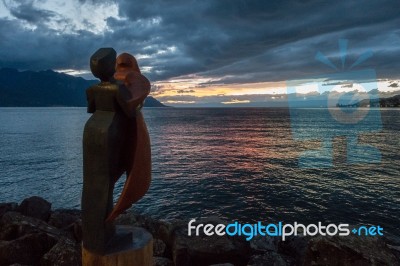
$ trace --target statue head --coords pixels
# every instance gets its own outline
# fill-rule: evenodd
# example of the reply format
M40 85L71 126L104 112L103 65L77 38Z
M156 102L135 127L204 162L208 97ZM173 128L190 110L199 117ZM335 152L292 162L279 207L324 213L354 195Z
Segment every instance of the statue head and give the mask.
M112 48L100 48L91 56L90 61L90 67L91 71L95 77L99 78L102 81L109 81L113 76L115 72L116 58L116 51Z
M115 66L116 72L114 76L115 79L120 80L124 80L126 76L129 72L135 72L139 74L141 74L138 64L135 58L135 57L130 54L126 53L122 53L117 57Z

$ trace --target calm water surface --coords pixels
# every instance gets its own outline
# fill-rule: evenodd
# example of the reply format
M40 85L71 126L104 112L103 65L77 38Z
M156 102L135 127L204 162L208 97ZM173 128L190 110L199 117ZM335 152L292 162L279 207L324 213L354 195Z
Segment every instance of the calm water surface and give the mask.
M400 236L400 158L399 154L400 140L400 109L381 110L383 129L379 132L360 135L360 141L377 146L382 154L381 164L370 164L348 165L345 159L345 138L334 139L334 167L326 169L304 169L298 167L298 156L301 151L320 145L319 141L299 142L293 140L288 109L202 109L152 108L144 111L152 142L153 164L153 181L148 193L133 209L161 218L181 218L186 219L213 216L246 222L260 220L268 222L282 221L312 223L343 222L353 224L380 224L389 235ZM11 201L19 202L27 196L40 195L53 203L53 208L79 208L82 182L82 135L84 124L89 117L84 108L0 108L0 202ZM309 118L304 120L304 129L321 130L336 130L323 121L318 121L320 109L304 109L299 111ZM119 181L117 191L121 191L123 181Z

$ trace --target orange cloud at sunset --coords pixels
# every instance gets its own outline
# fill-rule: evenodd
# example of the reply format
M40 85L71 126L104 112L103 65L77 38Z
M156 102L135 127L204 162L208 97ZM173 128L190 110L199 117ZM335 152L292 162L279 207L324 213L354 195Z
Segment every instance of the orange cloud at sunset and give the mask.
M226 84L221 82L221 79L215 78L208 78L195 75L189 75L163 81L154 82L151 95L155 97L163 103L168 105L177 106L195 106L199 105L216 106L259 106L263 103L273 104L279 102L283 103L287 101L286 95L287 93L286 81L271 82L238 83ZM318 96L320 92L317 83L324 80L300 80L300 85L297 89L297 93L306 94L313 93ZM381 80L377 82L377 89L381 92L389 92L398 89L392 84L397 84L397 81L391 80ZM340 87L338 92L356 90L361 86L355 83L350 86L343 88Z
M203 97L210 96L229 96L273 94L281 94L286 92L286 87L285 82L262 82L254 83L232 84L221 84L216 80L197 77L193 76L194 77L181 78L173 79L165 81L155 82L154 87L156 88L152 93L152 95L162 100L163 97L184 95L187 96Z

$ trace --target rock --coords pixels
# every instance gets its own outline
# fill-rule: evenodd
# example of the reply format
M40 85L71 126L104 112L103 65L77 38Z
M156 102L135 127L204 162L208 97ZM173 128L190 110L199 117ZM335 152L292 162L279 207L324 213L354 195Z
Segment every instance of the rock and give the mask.
M153 236L157 236L157 233L162 223L160 220L156 220L148 216L142 215L136 215L135 217L136 221L135 225L140 227L144 228L150 232Z
M278 239L278 253L281 254L286 255L296 261L297 264L300 265L303 263L306 250L307 250L308 242L310 238L305 236L299 235L297 236L292 236L288 237L285 241Z
M379 237L353 236L352 235L345 237L326 237L318 236L311 239L308 243L307 249L304 258L304 265L342 265L346 266L355 265L400 265L400 261L387 246L383 238Z
M64 210L57 210L53 212L52 212L49 219L48 220L48 224L60 229L64 229L70 226L78 220L80 220L80 212L78 211Z
M129 213L121 215L117 222L141 227L146 229L153 234L153 266L186 265L238 266L243 265L253 266L270 265L279 266L298 265L400 265L400 248L397 242L381 237L361 237L357 236L337 237L318 236L312 237L292 236L283 241L279 237L255 236L252 240L248 241L243 237L193 235L188 237L187 230L188 222L180 220L168 221L155 219L142 215ZM0 204L0 265L76 265L81 265L81 250L82 228L79 210L57 210L51 213L47 223L43 220L45 211L39 211L40 217L28 217L14 210L18 210L24 213L32 213L44 200L31 198L24 201L19 208L15 203ZM219 219L211 217L207 219L200 220L195 223L226 224ZM44 202L42 210L50 210L49 205ZM33 202L42 202L38 204Z
M389 245L387 245L388 247L389 248L395 251L400 252L400 246L395 246L387 244Z
M174 238L173 237L174 233L177 228L184 226L188 224L180 220L168 221L161 220L159 223L157 230L155 230L153 237L161 240L166 244L166 248L164 254L165 257L172 258L173 250L173 242Z
M188 225L187 223L181 220L174 220L170 221L160 220L156 220L148 216L136 214L132 212L128 212L119 216L116 220L116 224L127 225L132 225L144 228L152 234L154 239L159 239L163 241L166 245L166 249L163 255L167 257L172 257L173 240L172 237L175 230L179 227Z
M27 234L43 232L57 239L63 236L69 236L65 232L47 224L47 223L39 219L34 218L25 216L17 212L6 212L0 220L0 226L2 229L0 232L0 240L13 240L23 236Z
M75 243L69 239L63 238L57 242L57 244L52 247L42 258L40 262L40 266L75 266L81 264L81 252L79 246Z
M188 236L187 229L187 223L186 225L175 230L173 236L174 241L173 248L173 260L176 266L185 265L207 265L221 263L231 263L235 265L246 265L246 264L250 257L250 248L249 243L245 241L242 237L216 236L218 235L208 236L203 235L195 236ZM214 225L220 223L219 221L209 221L211 220L203 221L201 220L196 223L213 223Z
M73 233L75 240L79 243L83 242L82 241L82 224L81 220L77 220L73 225Z
M137 223L136 214L132 212L125 212L127 213L123 213L116 218L115 222L116 224L125 225L136 225Z
M40 219L45 221L49 218L51 209L51 203L50 203L42 198L37 196L34 196L23 200L19 207L18 206L18 211L22 213L23 215L32 217Z
M400 260L400 246L396 246L388 244L387 245L387 246L393 253L396 257L397 258Z
M158 239L153 239L153 256L160 257L162 257L165 253L166 249L166 245L162 240Z
M153 219L152 217L146 215L142 215L131 212L126 213L122 214L116 219L116 224L125 225L132 225L144 228L150 232L155 238L159 238L165 242L170 236L173 230L177 227L186 224L187 226L187 223L181 220L177 220L169 221Z
M257 235L250 240L250 246L253 251L257 253L258 252L274 251L275 253L278 249L278 237L264 236Z
M76 242L74 237L70 237L70 232L66 232L48 224L40 219L25 216L16 212L7 212L0 220L0 249L0 265L7 265L13 263L27 264L42 265L81 265L81 259L80 242ZM75 222L70 227L73 232L74 226Z
M275 252L268 252L263 254L253 255L247 265L248 266L262 266L266 265L277 266L283 266L296 265L293 260L283 255L279 254Z
M163 257L153 257L153 266L174 266L174 265L173 261L167 258Z
M18 234L20 234L19 231L22 230L23 230L23 228L19 228L18 225L3 225L0 232L0 240L2 240L7 241L16 239Z
M185 222L181 220L175 220L171 221L160 221L160 223L158 229L155 234L155 238L156 237L162 240L167 246L167 254L172 254L172 250L174 238L175 231L179 228L181 228L187 226L187 222Z
M12 211L16 211L18 207L18 204L13 202L11 203L0 203L0 218L7 212Z
M76 210L55 210L50 216L49 221L48 219L48 224L62 230L68 234L69 234L70 238L76 240L74 241L81 242L82 240L82 222L80 216L80 211Z
M21 237L15 240L9 241L1 241L0 246L0 265L7 265L15 263L26 264L33 264L37 265L42 257L57 241L56 239L44 233L33 233Z

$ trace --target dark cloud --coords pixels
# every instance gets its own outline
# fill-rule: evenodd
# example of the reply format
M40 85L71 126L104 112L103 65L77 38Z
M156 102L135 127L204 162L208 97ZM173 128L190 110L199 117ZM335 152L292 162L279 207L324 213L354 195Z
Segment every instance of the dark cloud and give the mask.
M175 91L179 94L195 93L194 92L196 91L191 89L189 90L184 90L182 89L180 90Z
M78 38L74 35L65 34L59 35L47 29L39 28L35 30L26 30L19 24L15 21L0 19L0 39L5 40L1 44L1 52L0 66L7 66L16 67L22 69L31 69L35 70L46 69L73 68L86 68L87 55L96 49L95 41L99 38L92 34L84 33Z
M36 24L41 23L44 21L48 21L54 17L58 14L50 10L40 9L33 6L34 2L32 1L17 1L13 2L18 4L16 5L10 5L6 3L8 2L3 1L5 5L9 10L9 11L15 18L26 21L30 23Z
M341 85L342 88L353 88L353 84L352 83L348 83L348 84Z
M142 1L118 0L120 18L108 17L106 21L108 29L102 33L96 34L89 31L78 31L71 33L57 32L44 25L41 20L51 20L56 18L52 12L38 9L31 2L9 11L17 20L2 19L0 27L0 66L35 69L58 68L87 69L87 61L91 53L101 46L112 46L119 52L127 51L139 56L139 65L150 69L148 76L153 81L194 73L219 79L216 83L230 83L276 81L313 76L334 71L313 58L319 50L341 69L341 64L337 41L342 38L349 39L348 54L346 67L353 63L365 50L373 50L374 56L358 67L375 69L379 78L399 78L400 32L398 26L400 22L400 2L396 0L383 2L375 0L361 1L274 1L206 0ZM20 19L40 26L34 30L26 29L21 25ZM91 21L87 21L87 28L91 29ZM96 1L78 0L83 3Z

